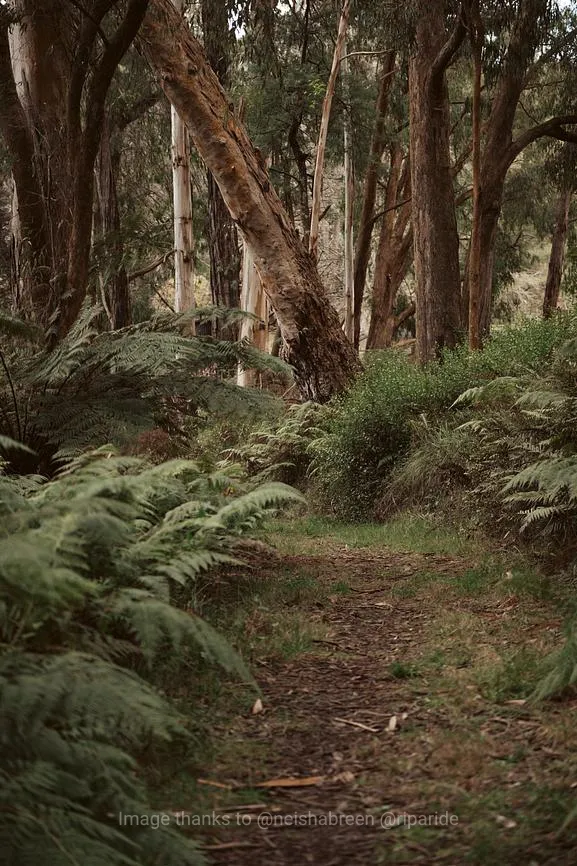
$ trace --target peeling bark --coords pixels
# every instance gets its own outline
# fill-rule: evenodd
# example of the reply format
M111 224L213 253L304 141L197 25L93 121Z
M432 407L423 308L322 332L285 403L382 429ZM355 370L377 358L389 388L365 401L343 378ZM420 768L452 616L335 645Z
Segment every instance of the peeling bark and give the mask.
M305 398L324 401L348 385L359 368L359 362L352 346L341 330L337 314L330 304L312 258L304 248L267 176L266 172L207 61L201 46L175 12L168 0L152 0L139 37L139 42L149 62L158 75L166 95L186 121L198 152L215 177L228 208L240 229L252 253L265 290L275 311L284 341L287 360L293 365L296 380Z

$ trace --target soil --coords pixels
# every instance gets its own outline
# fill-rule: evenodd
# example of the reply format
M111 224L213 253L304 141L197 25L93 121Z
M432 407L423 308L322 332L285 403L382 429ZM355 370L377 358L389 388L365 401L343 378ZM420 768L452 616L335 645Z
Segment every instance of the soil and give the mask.
M503 656L560 644L561 617L552 605L510 592L464 593L463 579L473 563L460 557L352 549L334 546L314 556L284 557L283 569L312 576L326 587L326 595L301 607L303 620L323 628L310 649L291 658L264 658L255 668L263 708L217 722L216 737L227 744L221 755L198 773L198 784L205 794L205 811L214 816L201 838L208 859L219 866L261 863L273 866L354 866L358 864L489 864L493 866L577 863L577 836L573 828L558 832L565 816L577 802L577 770L574 699L537 705L517 696L515 677L494 696L480 685L485 671L501 671ZM336 581L347 585L347 593L331 593Z

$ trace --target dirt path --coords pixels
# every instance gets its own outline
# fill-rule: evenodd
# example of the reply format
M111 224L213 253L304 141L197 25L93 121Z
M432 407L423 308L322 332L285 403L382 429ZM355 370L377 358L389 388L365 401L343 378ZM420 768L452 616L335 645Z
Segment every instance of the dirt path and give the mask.
M521 578L494 565L492 572L465 559L381 550L351 550L332 542L314 555L284 557L283 574L305 575L322 589L297 605L297 615L319 635L308 649L289 659L263 658L255 670L262 695L262 712L225 719L215 734L226 745L211 766L203 767L199 789L205 793L205 811L217 816L202 837L207 855L216 865L239 866L253 862L281 866L353 866L357 864L485 864L493 866L577 863L577 836L573 829L557 834L564 817L577 803L577 740L574 703L566 702L535 707L523 702L536 658L560 640L560 619L552 602L519 594Z

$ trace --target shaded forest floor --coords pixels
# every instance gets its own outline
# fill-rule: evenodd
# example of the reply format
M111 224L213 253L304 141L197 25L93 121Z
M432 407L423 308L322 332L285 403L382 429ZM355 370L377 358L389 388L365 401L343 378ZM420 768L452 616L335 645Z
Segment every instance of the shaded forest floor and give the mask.
M206 706L206 730L200 754L162 783L160 807L179 812L214 864L237 866L250 862L283 865L352 866L356 864L540 864L576 863L577 821L559 833L565 817L577 806L577 698L534 705L526 700L540 674L543 657L561 643L567 591L519 560L514 561L468 538L435 528L418 518L405 518L390 526L345 527L313 519L273 526L266 537L280 552L249 579L238 577L236 605L226 628L247 655L260 689L261 709L254 692L230 682L206 681L193 700Z

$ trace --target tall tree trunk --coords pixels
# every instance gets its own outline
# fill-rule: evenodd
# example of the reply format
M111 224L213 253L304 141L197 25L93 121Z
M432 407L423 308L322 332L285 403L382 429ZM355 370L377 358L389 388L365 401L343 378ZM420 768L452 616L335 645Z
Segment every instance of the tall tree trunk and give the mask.
M192 198L190 167L190 153L188 132L185 122L180 116L177 109L171 105L171 146L173 186L175 268L175 286L174 307L177 313L190 311L195 307L194 284L195 277ZM181 15L183 14L184 0L172 0L176 11ZM192 330L194 334L194 325L191 321Z
M395 318L393 314L396 297L410 265L413 241L412 229L410 223L411 213L410 190L410 171L407 160L403 158L403 150L398 143L391 147L391 162L384 204L385 213L383 214L376 255L370 325L366 346L367 350L385 348L391 344L395 329Z
M386 145L386 117L388 109L389 95L393 79L397 52L391 51L386 54L382 69L376 108L375 125L371 141L368 163L364 181L362 201L355 252L354 275L354 343L358 349L360 338L361 318L367 271L370 257L372 235L374 226L374 214L380 165Z
M520 151L513 141L513 131L518 104L527 80L528 71L534 60L536 48L539 43L539 22L549 6L548 0L520 0L518 11L512 26L506 56L501 64L488 119L484 127L485 133L480 162L480 188L483 192L479 202L478 231L471 239L479 246L474 256L478 266L478 274L469 266L466 273L467 283L464 293L471 297L471 279L478 280L478 288L473 289L473 295L479 294L478 327L480 341L489 334L492 316L494 252L506 178L508 169Z
M309 239L309 251L316 259L318 254L318 244L319 226L322 202L322 190L326 144L332 104L343 51L343 44L346 39L350 9L350 0L344 0L340 17L331 70L323 103L316 155Z
M444 2L431 3L426 0L416 0L414 5L417 18L415 42L409 63L410 151L415 270L417 285L417 351L420 362L425 363L438 355L443 348L455 346L459 340L461 328L459 250L450 150L450 125L449 102L445 71L464 35L464 28L461 21L449 40L445 41L445 15Z
M345 76L345 103L344 134L344 272L345 311L344 332L350 340L354 340L354 243L353 232L355 187L352 148L352 132L350 118L349 94L348 83ZM347 41L345 36L342 48L344 58L347 52ZM343 63L343 71L346 77L348 68L346 59Z
M104 49L95 50L103 19L114 4L105 0L94 2L91 15L79 13L75 5L58 0L18 0L14 7L19 19L8 37L8 7L0 6L0 127L10 154L18 199L18 211L26 264L28 290L36 318L47 330L50 345L63 337L76 319L86 294L88 284L93 214L94 170L99 149L107 94L114 72L132 41L144 16L148 0L126 0L120 22L108 35Z
M208 240L210 264L210 281L212 304L232 308L238 308L240 304L240 255L238 235L235 224L223 199L219 187L209 170L207 174L208 198ZM202 0L201 7L204 45L208 60L224 89L230 87L230 60L232 35L229 27L228 8L225 0Z
M113 271L102 286L103 300L109 320L110 326L113 330L125 327L131 323L131 310L128 275L124 263L124 247L122 237L116 183L118 160L113 157L111 144L109 119L105 118L96 169L96 189L99 212L99 224L107 261L103 271Z
M481 285L481 266L482 256L480 219L482 206L481 167L481 96L483 31L480 17L478 0L474 0L471 6L471 40L473 52L474 75L472 109L472 164L473 186L473 210L470 249L467 274L469 279L468 290L468 315L469 347L474 350L481 348L480 317Z
M262 351L268 351L268 331L269 307L267 298L251 252L246 243L243 243L243 254L241 305L242 310L250 314L251 318L248 317L242 321L240 334L241 338L250 342ZM254 370L243 369L239 366L237 378L237 384L244 387L253 386L256 382L256 375Z
M266 292L275 311L285 345L285 353L303 395L309 399L325 401L348 385L359 368L358 359L351 344L342 332L337 314L330 304L312 258L304 248L267 176L263 166L208 63L199 43L176 13L169 0L152 0L141 31L139 42L150 64L156 71L166 95L186 121L198 152L215 177L227 205L250 248Z
M543 310L543 317L548 319L557 308L563 272L567 236L569 224L569 214L573 192L573 188L569 187L562 190L557 201L554 227L552 237L552 243L544 295Z

